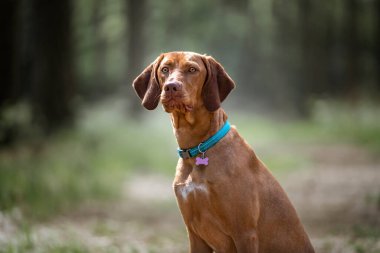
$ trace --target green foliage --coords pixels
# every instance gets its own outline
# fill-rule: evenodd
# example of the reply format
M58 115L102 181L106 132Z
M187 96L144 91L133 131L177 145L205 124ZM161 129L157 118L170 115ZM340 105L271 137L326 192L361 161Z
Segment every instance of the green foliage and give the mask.
M86 247L82 246L78 243L74 242L66 242L62 245L59 244L55 245L46 245L42 247L41 246L37 246L32 242L28 242L24 241L16 244L9 243L8 245L1 249L0 248L0 253L28 253L32 252L47 253L88 253L90 252Z
M0 165L1 190L0 201L0 205L1 209L9 209L16 205L26 209L28 215L39 218L56 212L61 209L68 208L72 202L79 202L89 196L96 196L99 198L114 195L116 191L110 182L110 178L107 174L117 172L108 170L108 167L98 167L96 147L92 146L91 140L73 133L68 133L61 136L57 136L38 144L32 144L9 151L1 154ZM117 175L113 175L112 181L117 180Z
M317 125L320 130L325 132L336 141L344 141L366 146L376 153L380 153L380 116L380 110L378 104L365 100L360 100L352 104L344 103L340 101L324 101L322 100L315 103L314 108L313 123Z
M171 135L168 121L155 118L141 122L134 122L123 116L122 105L110 103L99 108L89 110L85 113L75 129L63 131L44 140L34 141L23 143L11 149L0 151L0 210L9 210L16 206L21 207L28 217L43 218L71 207L76 203L91 198L101 199L114 197L118 196L121 184L132 170L162 171L166 173L174 173L176 157L174 140Z
M353 232L353 236L350 242L356 253L379 253L380 251L379 247L378 246L378 242L380 238L380 228L375 225L358 225L354 227Z
M117 0L106 1L108 2L83 0L81 1L75 1L75 10L73 18L73 30L75 38L76 64L79 82L79 92L85 97L91 97L99 94L99 92L113 92L118 88L125 77L127 53L126 42L126 26L124 2Z

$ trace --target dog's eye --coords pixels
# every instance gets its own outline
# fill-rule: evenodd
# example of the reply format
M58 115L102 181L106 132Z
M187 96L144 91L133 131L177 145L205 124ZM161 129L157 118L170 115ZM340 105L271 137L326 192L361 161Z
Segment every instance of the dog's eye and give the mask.
M193 73L197 71L198 70L194 67L190 67L188 71L191 73Z
M163 67L161 70L162 73L168 73L169 72L169 68L167 67Z

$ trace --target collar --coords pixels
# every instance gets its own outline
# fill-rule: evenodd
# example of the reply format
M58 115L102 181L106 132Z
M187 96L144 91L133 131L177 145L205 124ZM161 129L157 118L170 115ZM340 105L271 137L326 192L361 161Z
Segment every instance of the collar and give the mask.
M227 121L226 121L222 128L216 133L208 139L207 140L192 148L186 149L181 149L179 148L177 149L179 157L185 159L191 158L196 156L201 153L205 153L206 151L212 147L222 139L229 131L231 127L229 122Z

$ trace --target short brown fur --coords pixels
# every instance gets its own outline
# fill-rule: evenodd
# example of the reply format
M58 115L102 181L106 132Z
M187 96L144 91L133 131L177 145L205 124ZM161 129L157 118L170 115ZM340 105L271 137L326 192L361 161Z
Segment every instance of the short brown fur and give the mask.
M182 215L187 228L191 253L313 253L314 250L294 208L280 185L233 126L228 134L206 153L210 160L208 166L195 164L195 158L185 159L180 158L177 165L173 186ZM165 111L170 113L174 132L180 148L185 149L193 147L204 141L216 133L223 125L228 118L220 105L234 87L234 83L219 63L211 57L189 52L172 52L160 55L156 61L146 68L142 74L135 79L133 86L147 109L155 109L159 98Z

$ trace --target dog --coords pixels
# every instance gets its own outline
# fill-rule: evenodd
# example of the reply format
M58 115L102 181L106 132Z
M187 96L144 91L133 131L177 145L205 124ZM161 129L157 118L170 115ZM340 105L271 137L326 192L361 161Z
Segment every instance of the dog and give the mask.
M244 139L240 136L235 127L229 125L225 111L220 107L222 103L235 86L234 82L219 63L212 57L191 52L171 52L162 54L141 73L133 82L133 86L144 107L149 110L155 109L160 102L166 112L170 114L173 130L179 147L178 151L179 157L173 186L179 208L188 232L191 253L313 253L314 250L293 206L282 188Z

